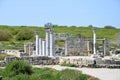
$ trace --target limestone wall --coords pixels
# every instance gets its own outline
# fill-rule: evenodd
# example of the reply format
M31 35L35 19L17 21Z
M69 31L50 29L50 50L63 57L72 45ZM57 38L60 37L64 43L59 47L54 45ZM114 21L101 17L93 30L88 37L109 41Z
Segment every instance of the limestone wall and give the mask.
M6 64L14 60L22 60L26 61L31 64L34 65L55 65L59 63L59 58L55 58L47 57L43 56L45 57L41 56L43 57L40 56L38 57L6 57L4 61L5 65ZM1 64L3 64L3 62L0 63Z
M78 66L79 67L97 67L102 68L100 67L105 68L120 68L120 60L105 59L99 58L84 57L79 56L71 57L58 57L54 58L43 56L42 57L40 56L36 57L6 57L4 61L0 61L0 67L2 67L9 63L10 62L14 60L22 60L26 61L31 64L34 65L53 65L62 64L64 62L67 64L74 64Z
M82 66L87 67L97 67L110 68L120 68L120 60L116 60L106 59L98 58L84 57L61 57L60 60L60 64L64 63L69 64L74 64L79 67L84 67Z

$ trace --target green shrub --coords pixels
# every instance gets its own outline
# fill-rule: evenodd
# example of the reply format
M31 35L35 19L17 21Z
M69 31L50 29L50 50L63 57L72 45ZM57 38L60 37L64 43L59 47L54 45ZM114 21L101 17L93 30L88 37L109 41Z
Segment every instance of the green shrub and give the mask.
M12 34L6 30L0 30L0 41L8 41L12 38Z
M79 67L77 65L69 63L64 62L60 64L62 65L60 66L64 66L75 67Z
M58 71L54 69L50 68L33 68L32 71L33 69L33 73L31 75L20 73L17 75L12 71L10 72L6 71L6 70L7 69L3 70L5 69L0 69L0 75L4 77L3 78L2 80L100 80L98 79L85 74L81 74L83 73L80 71L69 69L65 69L61 71ZM6 75L6 74L13 74L15 75L10 76ZM7 73L5 74L5 72Z
M31 76L31 80L59 80L59 77L58 79L57 74L60 72L56 70L51 68L33 68L33 72L34 72Z
M21 40L19 41L24 40L29 40L35 35L33 30L29 28L23 28L17 35L17 40Z
M61 80L82 80L80 79L79 79L79 75L83 73L80 71L69 69L65 69L61 71L61 73L60 71L58 75L60 79Z
M19 74L21 75L17 75L9 79L12 80L30 80L30 76L26 74Z
M5 60L3 59L5 58L0 56L0 61L3 60Z
M16 61L13 61L9 63L8 64L5 69L6 72L8 76L13 76L21 74L26 74L31 75L32 73L32 68L29 63L25 62L21 60L17 61L19 60L14 60Z
M89 79L90 76L85 74L80 74L79 77L81 80L85 80Z

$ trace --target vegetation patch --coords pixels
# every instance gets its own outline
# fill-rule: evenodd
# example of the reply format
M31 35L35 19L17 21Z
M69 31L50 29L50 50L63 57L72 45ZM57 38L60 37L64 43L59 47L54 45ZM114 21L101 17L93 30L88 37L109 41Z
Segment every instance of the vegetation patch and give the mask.
M4 53L0 53L0 62L2 59L3 61L6 56L11 56Z
M31 67L27 62L21 61L13 61L7 65L5 69L0 69L0 76L2 76L2 80L100 80L96 78L88 75L84 74L80 71L69 69L65 69L61 71L56 70L51 68L44 68L46 67L42 68L31 68Z
M0 49L23 49L23 44L27 42L34 41L35 41L35 31L39 31L40 32L40 36L41 38L45 38L45 31L43 27L33 26L6 26L0 25ZM87 38L92 39L93 35L93 31L92 30L94 26L79 26L81 27L73 26L54 26L54 32L57 33L68 33L72 35L73 36L83 36ZM119 35L120 29L113 28L110 26L109 26L102 28L98 28L97 31L97 38L105 38L110 40L112 44L113 46L114 44L114 42L119 41L120 36L117 36L115 35L117 34ZM60 46L64 46L63 43L65 42L61 41L56 41L56 44Z
M79 67L75 64L69 63L64 62L60 64L62 65L60 66L64 66L73 67Z

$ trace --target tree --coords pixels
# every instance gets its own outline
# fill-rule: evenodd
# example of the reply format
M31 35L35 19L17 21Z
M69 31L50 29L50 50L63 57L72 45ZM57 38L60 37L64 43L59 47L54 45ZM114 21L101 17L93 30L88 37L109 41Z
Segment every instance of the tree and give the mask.
M117 29L115 27L111 26L104 26L104 28L111 29Z
M93 28L95 26L92 25L88 25L89 28Z

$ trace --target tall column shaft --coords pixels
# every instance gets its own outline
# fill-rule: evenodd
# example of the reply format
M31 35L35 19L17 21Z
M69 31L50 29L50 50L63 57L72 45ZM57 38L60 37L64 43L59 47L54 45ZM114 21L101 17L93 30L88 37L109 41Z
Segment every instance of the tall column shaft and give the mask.
M39 38L39 55L42 56L42 40L43 39Z
M27 44L24 44L24 52L26 55L26 50Z
M93 52L94 50L93 54L96 54L96 29L94 29L93 32Z
M39 53L39 36L37 32L36 33L36 55L40 54Z
M65 56L69 55L68 54L67 49L67 39L65 42Z
M46 32L46 56L49 56L50 54L50 36L49 32Z
M54 36L52 30L50 33L50 57L53 57L54 55Z
M105 44L105 40L103 40L103 54L105 57L106 49Z
M46 56L46 48L45 45L46 47L45 41L42 41L42 56Z

